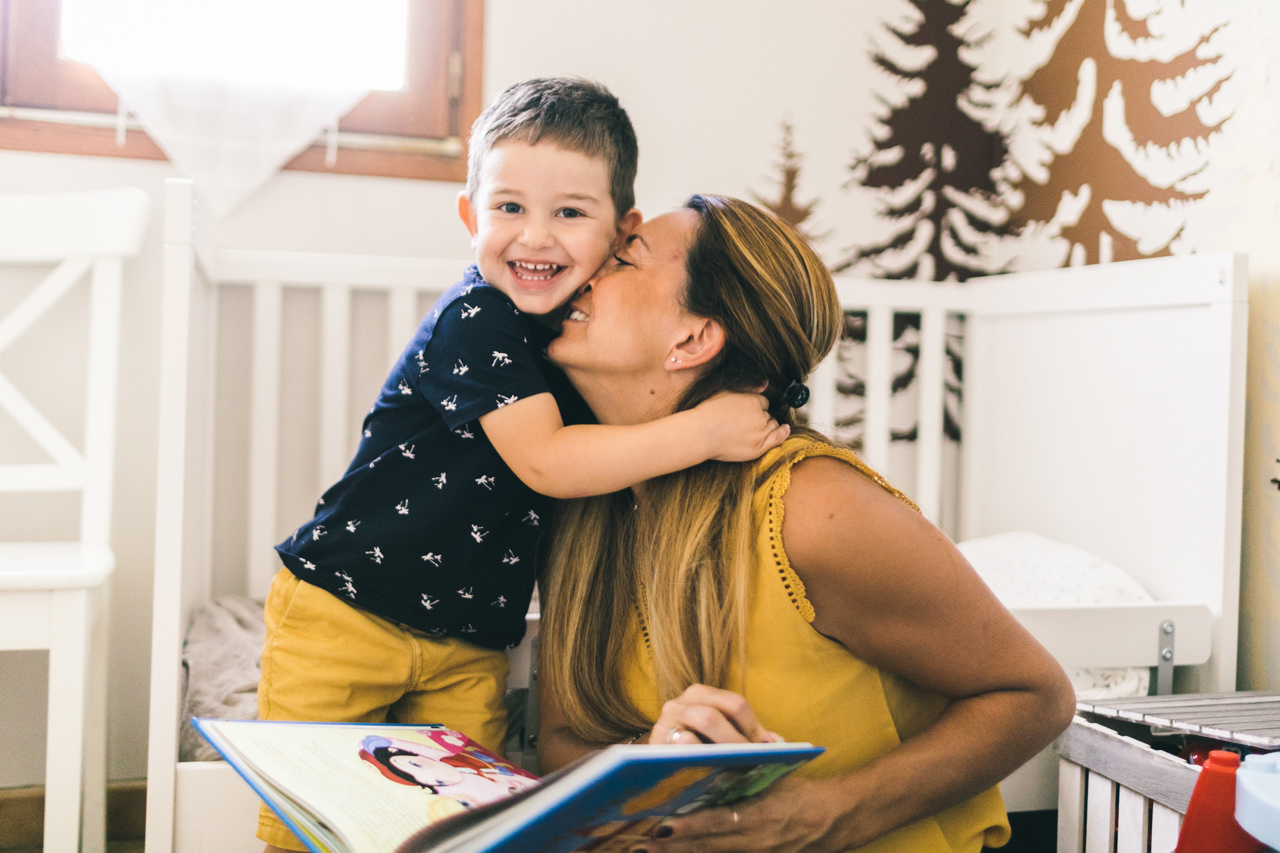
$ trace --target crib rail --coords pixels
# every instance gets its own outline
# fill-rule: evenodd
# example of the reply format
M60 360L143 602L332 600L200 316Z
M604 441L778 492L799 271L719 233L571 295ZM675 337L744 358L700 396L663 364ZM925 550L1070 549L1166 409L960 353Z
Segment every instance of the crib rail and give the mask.
M281 536L280 487L282 444L290 417L282 410L289 386L301 382L316 394L314 479L322 487L339 479L355 448L355 433L368 395L352 397L353 356L360 352L382 352L383 368L389 368L410 339L427 306L459 278L468 261L247 250L223 250L213 255L211 275L218 289L243 287L251 294L249 345L254 356L248 395L248 480L244 563L249 567L249 596L263 599L277 565L271 547ZM312 332L320 342L315 363L299 363L286 357L287 336L301 320L286 307L291 298L319 298L319 310ZM356 302L360 294L384 299L383 317L359 319ZM291 518L302 519L309 507L295 507Z

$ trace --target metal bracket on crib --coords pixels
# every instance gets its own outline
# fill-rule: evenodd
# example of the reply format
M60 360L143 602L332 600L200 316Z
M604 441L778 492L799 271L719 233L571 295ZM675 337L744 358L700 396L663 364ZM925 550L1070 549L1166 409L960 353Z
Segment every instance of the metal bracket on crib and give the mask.
M1174 647L1176 628L1174 621L1167 618L1160 623L1158 631L1158 654L1156 695L1162 695L1171 694L1173 689Z

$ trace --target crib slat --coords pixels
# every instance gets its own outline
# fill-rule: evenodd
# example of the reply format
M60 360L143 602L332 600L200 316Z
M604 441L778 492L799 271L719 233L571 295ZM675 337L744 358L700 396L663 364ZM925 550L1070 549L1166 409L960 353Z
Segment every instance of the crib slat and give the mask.
M838 396L837 386L839 373L838 356L838 348L833 348L832 352L814 369L807 382L811 390L811 398L802 410L807 418L809 426L827 435L833 435L836 423L836 408Z
M1150 840L1150 850L1154 853L1167 853L1176 847L1183 819L1183 815L1177 811L1154 801L1152 805Z
M1119 790L1117 809L1117 832L1116 847L1117 853L1150 853L1149 840L1149 816L1150 800L1131 789L1121 786Z
M1057 831L1057 853L1082 853L1084 846L1084 835L1085 770L1080 764L1062 758L1059 762L1058 812Z
M1086 800L1085 853L1115 853L1116 783L1099 773L1089 772L1086 783Z
M335 482L343 472L352 451L349 439L349 381L351 356L351 288L344 285L331 285L322 289L321 339L323 343L320 354L321 371L319 384L320 408L319 438L317 468L321 476L321 489Z
M889 461L890 437L890 413L892 397L893 309L886 306L872 306L867 309L866 380L864 418L863 458L874 467L886 471Z
M398 287L388 290L387 321L388 336L387 341L387 361L388 367L394 364L414 334L421 319L417 307L417 292L409 288Z
M274 553L268 545L274 544L276 532L278 467L279 417L282 312L283 292L279 283L266 282L254 287L253 348L254 369L251 377L247 528L245 564L248 568L248 594L255 598L264 599L275 567Z
M921 311L920 348L917 385L919 405L918 430L916 445L916 489L912 497L920 507L925 516L936 523L940 520L942 469L943 411L945 396L945 327L947 316L944 309L930 306Z

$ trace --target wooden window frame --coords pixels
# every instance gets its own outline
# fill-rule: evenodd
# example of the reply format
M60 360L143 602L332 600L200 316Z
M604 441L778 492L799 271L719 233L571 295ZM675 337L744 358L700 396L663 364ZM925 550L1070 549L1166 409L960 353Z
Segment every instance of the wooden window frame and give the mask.
M340 121L335 162L326 164L327 143L321 139L287 163L285 169L432 180L465 181L466 169L466 139L472 122L480 112L483 39L483 0L409 0L409 43L405 89L392 92L372 91ZM60 0L0 0L0 149L161 160L168 159L161 149L134 121L125 121L122 135L117 96L88 65L58 57Z

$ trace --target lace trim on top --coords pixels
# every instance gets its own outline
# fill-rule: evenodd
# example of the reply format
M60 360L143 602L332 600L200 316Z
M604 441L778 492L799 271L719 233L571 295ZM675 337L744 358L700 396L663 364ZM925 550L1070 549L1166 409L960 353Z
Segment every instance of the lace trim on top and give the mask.
M791 566L782 543L781 534L785 505L782 499L789 487L793 466L811 456L828 456L841 459L869 477L878 485L919 513L919 506L849 449L818 443L813 443L787 461L784 468L776 474L770 488L765 517L770 555L785 591L800 616L810 625L815 619L815 610L806 595L804 584Z

